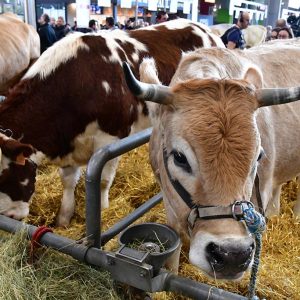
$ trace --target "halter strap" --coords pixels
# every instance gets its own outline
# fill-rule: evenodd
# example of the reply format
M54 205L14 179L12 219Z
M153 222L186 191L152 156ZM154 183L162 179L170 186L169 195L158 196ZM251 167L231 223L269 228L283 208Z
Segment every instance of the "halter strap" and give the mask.
M210 219L232 218L239 221L244 219L244 210L255 207L250 201L237 201L227 206L210 206L196 205L193 201L190 194L182 185L178 180L172 178L169 170L167 162L168 158L167 156L167 152L164 148L163 153L163 159L166 172L173 187L181 198L185 203L191 210L187 220L188 221L189 233L192 230L197 219L209 220ZM258 199L259 210L262 210L261 206Z

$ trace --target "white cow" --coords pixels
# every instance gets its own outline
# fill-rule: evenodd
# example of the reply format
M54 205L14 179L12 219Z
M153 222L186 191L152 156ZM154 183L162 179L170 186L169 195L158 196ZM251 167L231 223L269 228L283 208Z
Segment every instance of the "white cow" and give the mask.
M31 61L39 57L40 53L40 42L39 37L35 29L30 25L24 23L15 15L11 13L7 13L0 15L0 88L0 95L6 95L8 88L12 86L21 79L24 70L30 65Z
M276 47L263 46L243 51L233 51L226 49L202 49L188 54L183 57L169 87L160 85L156 72L155 64L152 59L144 60L140 68L141 80L149 83L142 83L134 80L127 71L128 80L136 95L156 103L149 103L153 124L153 132L150 144L150 160L163 192L168 223L180 234L183 241L190 244L189 256L190 262L214 278L234 280L241 277L251 264L254 247L254 242L243 222L236 221L232 212L241 209L239 201L250 201L255 175L259 176L263 208L269 214L278 213L280 189L282 184L300 173L300 164L299 149L300 133L297 129L300 125L300 101L282 105L274 105L300 99L300 88L287 88L299 85L300 73L300 48L296 46L280 46ZM174 269L178 268L179 252L171 263ZM299 199L295 207L295 213L300 215ZM285 60L279 59L284 52ZM252 199L255 204L257 199Z

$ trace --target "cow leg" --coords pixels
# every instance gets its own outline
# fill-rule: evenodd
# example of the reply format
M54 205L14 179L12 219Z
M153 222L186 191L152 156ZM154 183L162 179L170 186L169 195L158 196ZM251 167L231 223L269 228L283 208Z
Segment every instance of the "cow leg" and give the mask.
M119 159L117 158L111 160L106 163L104 168L103 169L101 177L101 208L104 209L109 207L109 191L114 179L116 172L116 171L118 164Z
M60 168L59 172L63 186L63 196L60 210L57 219L57 226L65 227L69 225L71 219L74 213L75 207L75 199L74 194L76 185L80 177L81 172L79 167L71 166L73 167L70 167Z
M298 176L296 180L297 181L298 189L297 195L297 199L294 206L293 211L295 216L299 216L300 218L300 190L299 192L300 186L300 176Z

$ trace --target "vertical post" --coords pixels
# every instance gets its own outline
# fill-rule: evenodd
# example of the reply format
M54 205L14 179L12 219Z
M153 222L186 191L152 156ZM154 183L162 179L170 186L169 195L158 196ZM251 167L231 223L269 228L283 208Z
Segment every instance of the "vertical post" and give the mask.
M135 22L137 25L138 15L138 0L136 0L135 4L136 2L135 6L136 4L135 11Z
M193 22L198 22L198 0L193 0L192 3L192 18L191 18Z
M36 21L38 16L36 16L35 0L24 0L24 6L25 22L31 25L35 28L36 28Z

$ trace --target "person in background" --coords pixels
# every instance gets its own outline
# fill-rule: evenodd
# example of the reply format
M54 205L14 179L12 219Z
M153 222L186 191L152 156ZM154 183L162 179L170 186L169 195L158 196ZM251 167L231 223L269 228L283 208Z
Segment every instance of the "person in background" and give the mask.
M278 19L276 22L276 23L275 27L284 28L284 27L288 27L288 24L286 20L284 19Z
M74 31L78 30L77 29L77 22L75 19L74 24L75 25L70 28Z
M271 40L278 39L278 34L281 28L277 27L276 27L272 29L271 34Z
M106 20L105 25L107 30L111 31L116 29L116 27L114 23L114 18L112 17L107 17Z
M57 41L61 39L65 36L67 32L66 25L64 23L64 18L60 16L60 17L57 18L56 25L54 28L55 33L57 40Z
M242 30L247 28L249 25L250 21L250 17L249 13L241 11L236 25L233 26L227 30L225 32L221 37L222 40L225 45L228 49L236 49L234 48L244 49L245 47L245 42L243 37Z
M91 32L97 32L96 20L93 19L89 21L89 28Z
M51 28L54 28L56 23L56 21L54 17L51 17L50 20L49 24L53 27Z
M287 28L290 33L292 34L292 39L294 36L293 31L291 30L289 25L285 19L278 19L276 22L276 27L283 28Z
M168 17L169 19L167 12L163 11L158 11L156 18L156 23L159 24L157 23L162 23L168 21Z
M39 22L40 26L38 29L38 33L40 38L41 54L48 48L53 45L56 41L57 40L56 37L54 30L49 23L50 21L49 15L45 14L44 14L40 17Z
M291 27L297 20L297 18L295 13L288 13L289 17L287 18L287 22Z
M282 27L278 33L278 39L288 39L293 38L292 31L291 32L290 28L288 28L284 27L283 29Z

